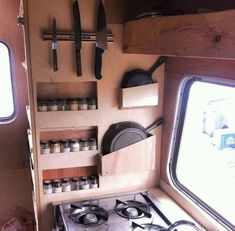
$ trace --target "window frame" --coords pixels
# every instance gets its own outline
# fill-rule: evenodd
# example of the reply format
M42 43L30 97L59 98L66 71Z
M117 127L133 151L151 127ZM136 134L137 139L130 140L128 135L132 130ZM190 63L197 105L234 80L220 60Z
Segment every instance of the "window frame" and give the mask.
M10 69L11 88L12 92L13 106L13 110L12 114L6 117L0 117L0 124L5 124L10 123L14 121L17 115L17 111L16 96L15 89L16 91L15 84L15 79L13 75L14 72L12 66L13 68L12 54L10 46L4 41L0 40L0 43L5 46L8 52L9 65Z
M201 75L196 75L188 74L183 77L180 85L177 98L176 105L176 109L174 118L174 122L170 144L170 147L168 163L168 177L172 185L179 193L188 198L196 205L208 214L225 228L230 230L234 230L234 225L227 220L220 214L211 207L205 202L197 196L180 182L177 177L176 168L177 170L177 162L179 154L179 151L181 140L185 119L186 112L190 90L192 85L197 81L209 83L216 84L224 86L234 87L235 89L235 84L234 80L230 80Z

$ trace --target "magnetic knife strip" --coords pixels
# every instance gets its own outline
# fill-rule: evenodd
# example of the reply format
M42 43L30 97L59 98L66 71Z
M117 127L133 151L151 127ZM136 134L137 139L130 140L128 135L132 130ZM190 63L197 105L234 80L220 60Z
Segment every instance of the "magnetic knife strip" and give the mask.
M75 33L71 32L61 31L57 31L56 33L58 42L59 41L75 41ZM81 39L82 37L82 41L89 42L96 42L96 33L88 32L82 32ZM42 34L42 39L45 41L52 40L52 32L50 31L44 31ZM111 43L114 42L114 37L112 33L108 33L107 36L107 41Z

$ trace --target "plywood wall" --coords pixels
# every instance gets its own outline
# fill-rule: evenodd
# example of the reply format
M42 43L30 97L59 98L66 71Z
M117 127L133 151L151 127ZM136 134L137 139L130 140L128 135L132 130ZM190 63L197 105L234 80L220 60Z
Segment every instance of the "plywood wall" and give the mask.
M158 57L155 55L134 55L122 53L122 25L114 25L108 24L109 29L114 35L114 44L108 44L108 49L103 56L103 79L97 82L97 94L99 105L98 110L91 113L86 113L87 117L81 116L81 113L75 114L69 117L53 116L50 124L50 116L42 118L35 108L31 108L35 116L35 124L36 132L34 135L37 144L39 144L39 134L45 129L44 122L49 126L51 130L58 127L64 128L73 126L93 126L98 127L98 141L99 153L101 148L102 137L111 124L123 121L135 121L146 127L150 124L158 117L162 115L162 102L164 79L164 65L159 68L153 75L154 81L159 83L159 102L158 106L134 108L130 109L120 110L118 101L121 82L124 72L137 68L148 70ZM94 76L94 53L95 43L82 43L81 58L82 56L82 68L83 76L79 78L76 76L74 54L74 44L71 42L60 42L58 46L58 72L53 72L51 64L51 45L49 41L42 41L41 36L42 30L50 30L51 26L51 18L56 17L58 30L72 30L72 6L70 0L44 0L38 1L36 0L28 1L29 7L29 20L28 18L30 37L30 52L33 84L32 89L34 103L36 106L37 96L37 83L41 82L46 83L65 82L76 83L90 81L97 81ZM159 184L160 156L161 126L150 133L156 134L156 162L154 170L142 172L135 172L127 174L114 176L100 177L100 189L84 193L80 192L73 192L63 195L63 193L52 197L43 195L42 190L39 192L40 198L40 224L41 230L48 231L52 224L52 209L51 202L56 202L94 197L106 194L137 190L155 186ZM79 0L82 28L85 31L95 32L96 28L96 1L90 0ZM42 187L42 171L43 167L40 161L39 150L37 147L36 157L39 161L39 170L37 175L39 180L39 186Z
M16 20L19 10L19 1L11 0L8 1L0 0L0 40L6 43L10 49L13 80L15 84L17 115L16 119L10 123L4 124L0 124L0 181L1 185L0 190L0 202L1 206L0 213L0 224L5 221L10 213L11 209L17 206L21 206L32 211L31 184L30 180L28 156L28 148L26 130L28 125L27 122L25 107L28 102L27 91L27 81L23 66L21 64L24 60L23 34L21 28L17 26Z

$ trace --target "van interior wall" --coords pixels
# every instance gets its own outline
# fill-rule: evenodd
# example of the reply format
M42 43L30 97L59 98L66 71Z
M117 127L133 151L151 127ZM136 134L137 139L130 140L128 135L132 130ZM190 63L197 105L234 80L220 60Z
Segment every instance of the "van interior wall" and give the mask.
M27 123L27 119L25 111L25 107L28 102L27 91L27 81L25 72L21 64L24 60L23 34L21 28L17 26L16 18L19 11L19 0L0 0L0 40L4 42L9 46L12 57L11 63L13 70L13 75L16 85L16 92L17 116L13 122L6 124L0 124L0 181L1 185L0 190L0 203L1 207L0 212L0 224L10 217L9 216L13 207L19 206L32 211L31 189L30 174L27 161L28 148L26 132L28 124Z
M209 76L213 77L230 79L235 80L235 61L231 60L196 58L177 58L169 57L166 64L165 71L164 97L163 102L164 102L163 111L163 115L165 119L165 123L162 130L162 141L161 154L162 152L161 161L161 177L165 182L169 183L167 175L167 165L169 150L171 134L173 127L175 109L179 85L186 74L193 74Z

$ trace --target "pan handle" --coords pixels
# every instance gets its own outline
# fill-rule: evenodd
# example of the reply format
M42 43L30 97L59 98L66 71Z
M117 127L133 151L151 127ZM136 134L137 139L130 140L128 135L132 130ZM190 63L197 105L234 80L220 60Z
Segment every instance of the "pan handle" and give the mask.
M151 76L156 69L161 65L166 62L166 57L164 56L160 56L157 60L148 71L148 74Z
M149 131L153 130L155 128L164 123L164 118L162 117L158 118L156 119L158 120L156 120L150 125L145 129L148 134L149 132Z

